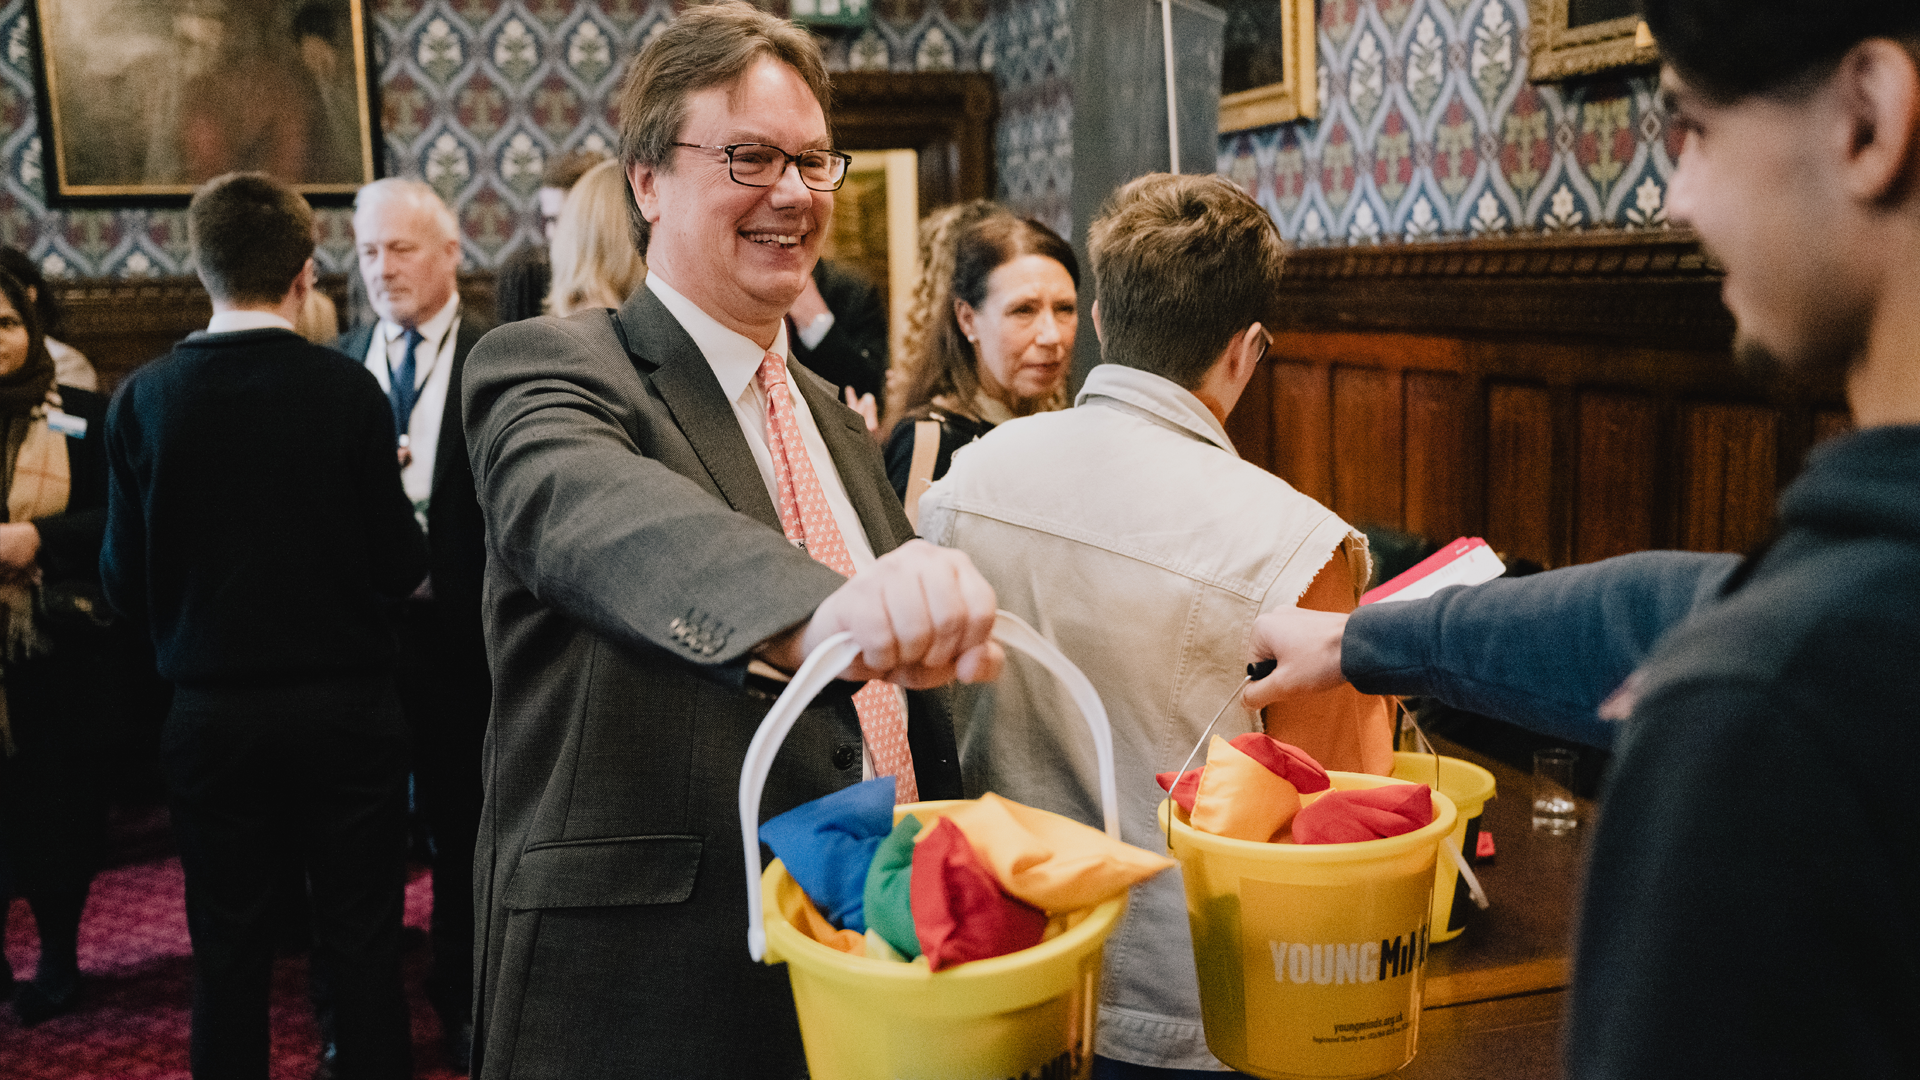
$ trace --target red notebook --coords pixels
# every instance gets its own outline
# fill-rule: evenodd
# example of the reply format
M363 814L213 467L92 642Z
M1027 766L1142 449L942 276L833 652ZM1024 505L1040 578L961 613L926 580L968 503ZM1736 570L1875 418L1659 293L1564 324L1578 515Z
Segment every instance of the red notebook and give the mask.
M1464 537L1454 541L1408 570L1364 594L1359 603L1366 604L1420 599L1451 585L1476 585L1500 576L1505 570L1504 564L1482 538Z

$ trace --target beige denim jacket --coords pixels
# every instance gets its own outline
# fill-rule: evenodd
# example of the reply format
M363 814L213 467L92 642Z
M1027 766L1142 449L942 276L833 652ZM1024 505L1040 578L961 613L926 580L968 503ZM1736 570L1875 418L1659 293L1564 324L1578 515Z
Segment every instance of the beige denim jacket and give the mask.
M1085 671L1100 694L1114 728L1122 838L1148 850L1166 850L1154 820L1162 794L1153 774L1177 768L1245 675L1252 623L1263 610L1294 604L1342 544L1348 552L1356 599L1369 571L1365 539L1330 511L1237 454L1220 423L1196 397L1164 377L1106 363L1094 369L1072 409L1010 421L957 453L951 471L922 498L920 523L926 539L967 552L998 593L999 605L1028 621ZM986 790L1099 825L1093 750L1084 723L1062 690L1037 666L1012 657L1000 682L963 698L955 720L968 795ZM1133 1063L1172 1068L1224 1069L1205 1049L1182 883L1174 869L1136 888L1126 920L1106 946L1098 1053ZM1215 729L1227 738L1256 728L1260 718L1235 705Z

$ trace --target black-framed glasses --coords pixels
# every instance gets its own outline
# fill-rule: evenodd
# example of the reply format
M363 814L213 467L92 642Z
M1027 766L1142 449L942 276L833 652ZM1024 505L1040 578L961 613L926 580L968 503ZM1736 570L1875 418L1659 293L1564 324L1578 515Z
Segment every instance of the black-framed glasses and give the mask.
M751 142L716 146L675 142L673 146L721 151L727 155L731 180L744 186L769 187L777 183L790 164L796 165L804 186L817 191L835 191L843 185L851 160L847 154L831 150L809 150L793 155L778 147L763 143Z

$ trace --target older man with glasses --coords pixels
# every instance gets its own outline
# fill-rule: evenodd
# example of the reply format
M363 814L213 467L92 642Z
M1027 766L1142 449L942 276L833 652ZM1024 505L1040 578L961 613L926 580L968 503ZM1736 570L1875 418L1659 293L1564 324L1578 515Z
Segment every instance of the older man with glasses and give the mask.
M621 308L511 324L474 348L463 397L469 448L488 536L487 627L495 696L485 763L487 798L478 853L477 1077L804 1077L806 1070L786 972L749 959L736 789L745 751L780 677L830 634L849 629L865 648L839 693L825 693L792 729L769 778L761 812L771 815L871 776L892 776L900 799L957 797L959 770L943 697L922 689L997 675L1002 656L989 639L995 596L964 556L915 540L863 423L819 377L790 363L784 318L812 271L848 158L830 148L824 63L807 33L738 2L689 9L637 57L622 93L622 158L635 199L630 225L650 268L646 282Z

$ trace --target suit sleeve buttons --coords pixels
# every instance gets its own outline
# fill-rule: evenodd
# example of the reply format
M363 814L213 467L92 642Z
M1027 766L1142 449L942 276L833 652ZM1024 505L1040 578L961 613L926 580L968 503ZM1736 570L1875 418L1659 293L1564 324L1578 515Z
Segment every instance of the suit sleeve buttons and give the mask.
M711 617L690 609L686 615L675 618L669 622L670 636L686 650L702 657L712 657L722 650L730 636L731 631Z

